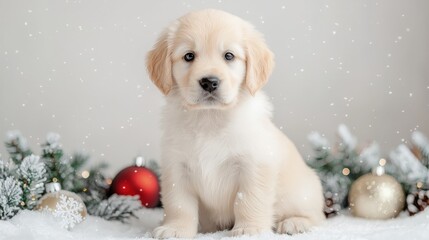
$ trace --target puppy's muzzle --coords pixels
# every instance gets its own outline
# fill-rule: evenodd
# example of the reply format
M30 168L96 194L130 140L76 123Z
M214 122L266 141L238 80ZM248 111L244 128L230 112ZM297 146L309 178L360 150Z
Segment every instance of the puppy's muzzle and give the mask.
M199 83L203 90L204 90L210 93L216 90L218 87L220 83L220 79L214 76L208 76L210 77L205 77L200 80L199 79Z

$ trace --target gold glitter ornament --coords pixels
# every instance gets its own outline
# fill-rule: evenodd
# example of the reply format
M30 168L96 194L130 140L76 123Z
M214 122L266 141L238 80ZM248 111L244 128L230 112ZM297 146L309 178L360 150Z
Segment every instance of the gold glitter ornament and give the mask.
M81 222L86 218L87 214L87 210L82 200L78 195L74 193L69 191L61 190L61 185L57 182L45 184L46 191L47 193L40 199L38 204L36 208L38 210L47 211L52 213L54 217L58 219L62 227L70 230L77 224Z
M389 175L384 174L384 169L382 166L378 166L373 172L359 177L352 185L350 190L348 199L351 212L354 216L370 219L387 219L396 217L403 210L405 201L404 191L403 191L402 187L396 179Z

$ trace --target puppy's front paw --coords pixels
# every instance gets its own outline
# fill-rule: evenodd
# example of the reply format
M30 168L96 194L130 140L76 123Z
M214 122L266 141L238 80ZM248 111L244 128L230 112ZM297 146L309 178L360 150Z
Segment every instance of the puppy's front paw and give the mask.
M251 235L255 235L260 234L264 232L269 232L270 230L271 229L267 229L255 227L235 227L231 230L230 235L232 236Z
M277 227L276 232L282 234L287 234L291 235L299 233L303 233L309 231L312 225L313 225L310 221L309 219L302 217L291 217L277 223Z
M184 227L173 226L167 225L163 225L165 226L160 226L154 229L153 234L152 234L154 238L162 239L169 238L192 238L196 235L196 231L194 231L188 228Z

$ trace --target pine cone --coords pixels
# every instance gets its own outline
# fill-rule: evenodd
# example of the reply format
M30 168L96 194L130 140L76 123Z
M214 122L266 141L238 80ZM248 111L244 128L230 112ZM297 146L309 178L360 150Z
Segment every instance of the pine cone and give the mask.
M339 199L338 194L335 194L329 191L324 193L325 200L324 211L326 217L328 218L336 216L341 209L341 206L339 202L338 203Z
M412 216L424 210L429 204L429 189L418 189L418 190L408 194L406 199L407 203L407 210L410 216Z

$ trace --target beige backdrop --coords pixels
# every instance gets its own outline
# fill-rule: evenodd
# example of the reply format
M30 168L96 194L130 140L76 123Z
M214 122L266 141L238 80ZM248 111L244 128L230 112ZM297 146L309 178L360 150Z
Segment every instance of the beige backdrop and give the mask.
M174 19L191 10L206 8L217 8L231 12L253 23L266 37L268 44L276 55L276 68L265 90L271 97L275 107L274 122L294 140L304 155L311 153L306 137L309 132L316 130L326 134L334 142L336 129L339 123L346 123L363 143L373 139L379 142L385 154L398 144L409 139L410 132L417 129L429 136L429 1L401 1L397 0L367 1L236 1L100 1L46 1L0 1L0 136L4 136L8 130L18 129L27 136L31 146L39 151L38 145L49 131L60 132L65 151L84 150L91 154L95 161L105 160L111 163L111 174L130 163L132 158L138 154L157 159L159 155L159 115L163 100L161 95L149 80L144 67L144 58L160 31ZM6 154L3 146L0 152Z

